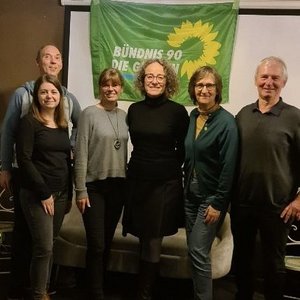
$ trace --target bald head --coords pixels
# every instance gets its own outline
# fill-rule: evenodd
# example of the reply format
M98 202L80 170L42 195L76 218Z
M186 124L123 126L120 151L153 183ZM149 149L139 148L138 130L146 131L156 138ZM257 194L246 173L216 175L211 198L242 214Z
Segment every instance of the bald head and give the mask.
M37 54L36 61L39 68L40 72L41 75L46 74L56 76L57 78L62 68L62 57L60 52L56 46L52 45L45 45L39 49Z

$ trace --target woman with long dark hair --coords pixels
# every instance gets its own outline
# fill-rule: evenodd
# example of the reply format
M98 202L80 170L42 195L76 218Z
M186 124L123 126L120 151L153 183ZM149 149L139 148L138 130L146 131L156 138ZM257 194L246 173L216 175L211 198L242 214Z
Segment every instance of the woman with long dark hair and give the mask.
M58 234L66 211L68 207L68 201L71 197L70 155L71 151L67 122L65 118L62 88L57 78L51 75L42 75L35 83L33 94L33 101L28 114L23 117L20 124L17 141L17 160L20 168L21 180L20 201L32 237L32 256L30 272L33 300L50 299L46 292L51 264L53 243Z

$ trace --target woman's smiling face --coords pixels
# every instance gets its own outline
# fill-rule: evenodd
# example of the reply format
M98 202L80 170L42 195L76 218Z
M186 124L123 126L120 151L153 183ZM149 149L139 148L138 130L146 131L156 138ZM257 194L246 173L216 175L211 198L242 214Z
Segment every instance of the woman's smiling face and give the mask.
M195 83L195 94L197 103L200 109L206 110L212 107L216 104L216 94L217 96L216 88L215 79L213 74L208 73L207 75Z
M164 69L162 65L157 62L148 65L145 69L145 74L144 83L145 91L148 97L152 98L156 98L160 96L164 93L166 86L166 81Z

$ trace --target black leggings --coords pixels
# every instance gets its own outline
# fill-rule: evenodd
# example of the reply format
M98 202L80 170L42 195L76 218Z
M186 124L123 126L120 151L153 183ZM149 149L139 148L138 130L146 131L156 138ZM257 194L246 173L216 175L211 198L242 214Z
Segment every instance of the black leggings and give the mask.
M161 247L163 238L151 238L147 239L143 238L145 239L140 239L140 256L141 260L149 262L156 263L160 261Z

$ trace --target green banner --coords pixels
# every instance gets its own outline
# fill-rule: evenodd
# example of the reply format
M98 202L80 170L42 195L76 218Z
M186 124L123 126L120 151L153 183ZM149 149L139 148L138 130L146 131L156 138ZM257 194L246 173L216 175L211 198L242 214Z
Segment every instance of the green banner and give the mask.
M120 70L125 79L124 91L122 95L122 100L136 101L141 99L141 95L133 87L134 76L142 61L152 58L162 58L171 62L177 72L180 83L179 93L174 97L175 101L185 105L192 105L187 90L189 80L194 71L200 66L209 65L216 67L223 79L223 102L228 102L230 72L238 9L234 7L233 2L227 3L197 4L152 4L114 1L106 0L92 0L90 19L90 39L94 88L95 97L98 97L98 79L100 71L108 67L114 67Z

